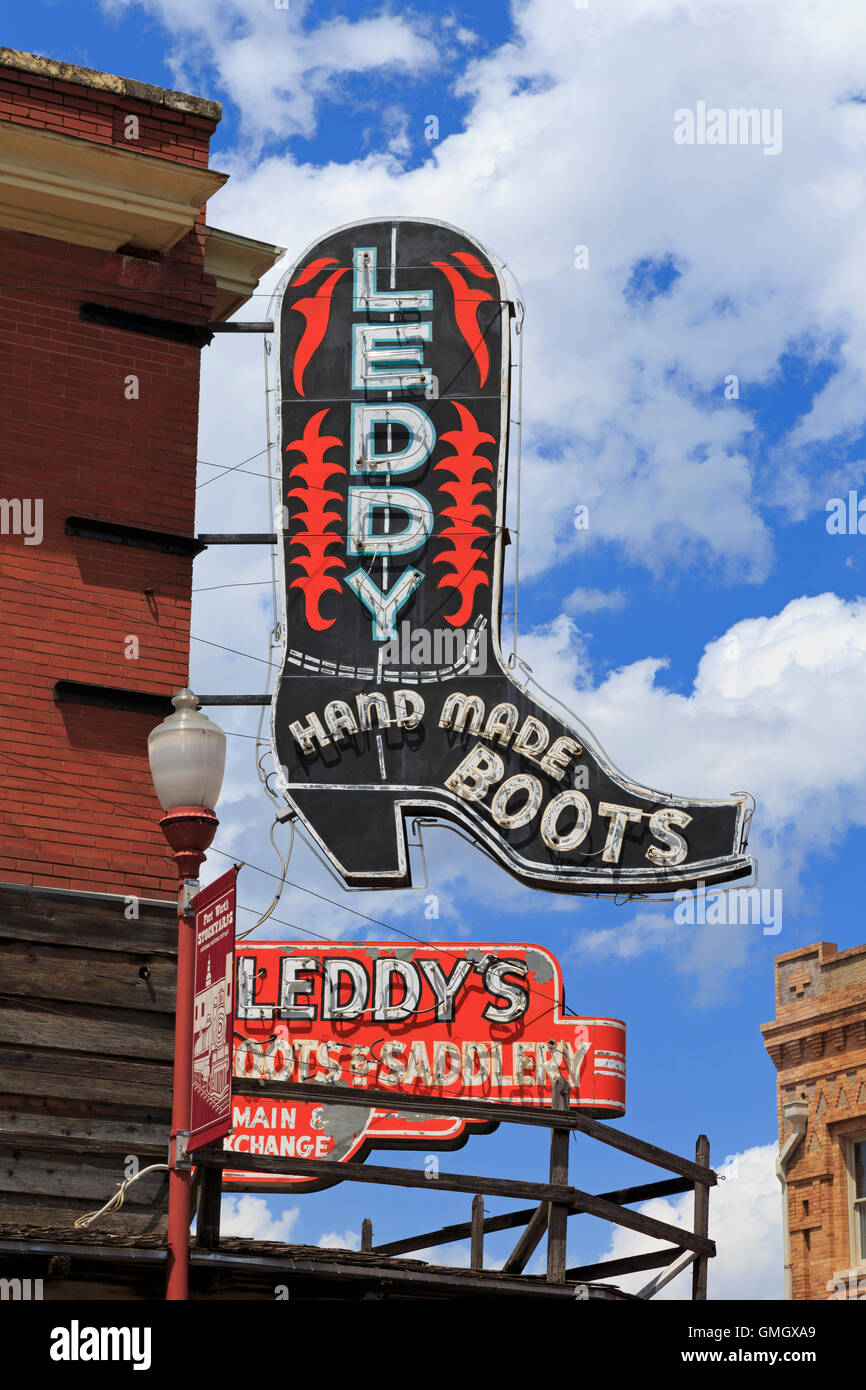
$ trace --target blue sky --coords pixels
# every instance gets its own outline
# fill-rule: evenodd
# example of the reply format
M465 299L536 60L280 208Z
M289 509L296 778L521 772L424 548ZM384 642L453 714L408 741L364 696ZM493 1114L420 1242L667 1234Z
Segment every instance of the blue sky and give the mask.
M561 958L571 1008L626 1018L629 1028L629 1130L686 1153L702 1128L710 1134L714 1160L743 1156L713 1201L727 1232L758 1232L748 1261L732 1240L711 1274L710 1293L765 1297L780 1290L774 1076L757 1028L773 1016L773 955L822 938L852 947L864 939L856 885L866 821L864 537L827 534L827 500L865 486L866 308L862 284L864 114L856 56L866 20L855 0L818 15L806 1L740 0L710 9L699 0L578 7L569 0L521 0L517 6L457 0L445 9L330 0L280 10L264 0L37 0L6 15L5 44L223 100L225 116L212 145L212 163L233 176L208 213L213 224L282 244L292 256L329 227L385 211L444 217L488 243L518 277L527 309L519 650L542 681L580 712L617 763L638 779L704 796L748 788L757 798L753 840L764 887L783 891L783 929L675 927L671 907L557 899L519 888L440 830L426 840L432 888L440 895L439 939L490 938L539 940ZM469 1198L380 1195L348 1184L297 1204L248 1202L235 1213L238 1228L314 1243L327 1233L359 1232L361 1216L372 1215L378 1240L468 1217ZM219 340L203 357L201 458L228 466L264 447L260 342ZM324 932L352 935L351 905L425 936L419 894L344 896L300 846L277 915ZM233 737L218 846L263 868L275 868L249 738ZM697 104L782 111L782 146L679 147L673 140L674 112ZM198 594L192 627L198 635L264 657L271 617L266 586ZM263 479L202 467L200 529L264 529L268 505ZM442 1166L542 1178L547 1162L541 1137L503 1130L476 1140ZM255 690L265 668L194 643L192 681L211 690ZM583 1139L574 1146L573 1181L596 1191L649 1174ZM245 552L198 561L195 586L265 579L266 556ZM573 1223L571 1260L594 1260L609 1246L606 1232L583 1217ZM240 896L252 909L269 901L272 881L246 868ZM250 715L225 713L233 734L256 732ZM261 318L275 275L244 313ZM573 528L575 505L590 506L590 529ZM489 1241L493 1260L508 1253L508 1235ZM589 246L589 268L574 267L575 246ZM424 138L429 116L438 119L438 140Z

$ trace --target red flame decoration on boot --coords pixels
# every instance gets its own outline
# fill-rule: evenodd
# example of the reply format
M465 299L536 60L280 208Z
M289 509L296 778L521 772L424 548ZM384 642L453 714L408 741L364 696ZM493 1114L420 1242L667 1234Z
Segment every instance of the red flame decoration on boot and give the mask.
M455 504L442 509L442 515L450 518L450 525L439 534L446 543L446 550L433 559L433 564L444 563L452 566L454 573L439 580L438 588L456 588L462 600L457 612L444 618L452 626L464 626L471 615L476 589L490 584L489 576L480 570L480 563L485 559L485 551L476 549L478 538L489 538L491 532L476 523L480 516L492 521L491 509L476 500L483 491L493 491L491 482L474 480L479 469L493 470L493 463L475 451L481 443L497 443L492 435L480 431L471 410L456 401L451 401L460 416L460 429L439 436L443 441L453 445L455 453L434 466L434 472L442 469L451 473L456 481L442 483L438 491L450 494Z
M327 407L312 415L305 426L303 437L287 445L286 451L297 450L304 455L304 461L291 468L290 478L298 477L304 486L294 488L287 493L288 498L299 497L305 506L294 520L305 530L291 539L290 547L303 547L307 554L295 556L289 561L303 570L304 577L295 579L289 587L303 590L306 621L312 630L321 631L330 627L336 619L323 619L319 607L321 598L329 590L342 592L340 580L326 571L335 568L346 569L346 562L338 556L327 554L328 547L339 541L339 536L328 534L328 527L341 520L339 514L329 508L330 501L341 501L341 493L325 488L328 478L335 473L346 473L346 468L337 463L326 461L324 455L330 447L344 445L337 436L320 435L319 428L328 411Z
M479 373L479 386L484 388L489 372L489 352L478 323L478 308L483 301L492 301L493 296L485 291L470 287L462 274L454 267L443 261L430 261L431 265L441 270L446 277L452 290L456 324L474 357ZM488 279L495 278L494 274L486 269L477 257L467 252L452 252L452 258L460 260L472 274Z
M330 273L313 296L306 297L295 302L291 309L302 314L306 321L305 328L295 353L293 368L293 384L299 395L304 396L303 378L307 365L321 344L327 331L330 315L333 292L337 282L347 271L349 267L344 267ZM301 286L313 278L327 265L334 263L334 258L321 258L312 262L300 272L292 282L292 286Z

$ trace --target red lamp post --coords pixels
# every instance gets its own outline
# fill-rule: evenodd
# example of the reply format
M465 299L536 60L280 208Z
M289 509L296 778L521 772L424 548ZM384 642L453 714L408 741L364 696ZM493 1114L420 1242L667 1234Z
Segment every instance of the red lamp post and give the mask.
M225 766L225 733L198 710L197 697L186 688L173 697L174 714L168 717L149 735L148 748L154 787L165 813L159 823L171 848L178 872L178 945L173 1090L170 1154L166 1299L174 1301L188 1299L188 1261L191 1214L191 1166L187 1151L191 1104L193 1037L194 952L192 900L199 887L198 873L219 824L212 807L218 799Z

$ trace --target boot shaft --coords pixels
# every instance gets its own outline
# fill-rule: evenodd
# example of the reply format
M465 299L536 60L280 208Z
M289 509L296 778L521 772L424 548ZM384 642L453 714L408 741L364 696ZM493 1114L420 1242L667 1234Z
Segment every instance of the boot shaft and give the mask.
M445 224L392 219L361 224L328 235L306 254L288 279L279 313L279 387L288 663L361 681L400 680L402 670L419 681L480 665L499 622L508 415L509 309L501 276L483 247Z

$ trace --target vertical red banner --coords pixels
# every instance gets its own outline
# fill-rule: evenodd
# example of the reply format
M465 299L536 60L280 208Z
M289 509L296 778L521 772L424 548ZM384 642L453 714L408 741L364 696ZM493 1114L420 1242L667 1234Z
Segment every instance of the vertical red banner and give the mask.
M231 1071L233 1019L233 965L235 938L237 868L233 868L194 897L194 1003L191 1107L188 1150L192 1151L224 1137L231 1129Z

